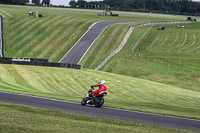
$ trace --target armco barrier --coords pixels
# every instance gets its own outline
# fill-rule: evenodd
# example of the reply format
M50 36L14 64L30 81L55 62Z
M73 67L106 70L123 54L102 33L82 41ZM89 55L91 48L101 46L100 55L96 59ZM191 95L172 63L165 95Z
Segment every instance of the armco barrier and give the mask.
M25 65L40 66L55 67L66 68L81 69L81 66L76 64L74 64L60 63L48 62L48 59L44 59L28 58L0 58L0 64L12 64Z
M3 57L4 57L3 44L3 19L1 15L0 16L0 56Z
M15 58L11 58L3 57L5 58L0 58L0 60L6 61L10 61L21 62L19 61L24 62L48 62L48 59L44 59L30 58L17 58L13 57Z

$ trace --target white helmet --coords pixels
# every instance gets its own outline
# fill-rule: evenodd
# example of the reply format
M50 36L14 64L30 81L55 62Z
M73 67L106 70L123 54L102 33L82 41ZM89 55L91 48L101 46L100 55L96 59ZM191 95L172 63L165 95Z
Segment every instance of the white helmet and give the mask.
M107 81L103 80L99 83L102 84L106 84L106 82Z

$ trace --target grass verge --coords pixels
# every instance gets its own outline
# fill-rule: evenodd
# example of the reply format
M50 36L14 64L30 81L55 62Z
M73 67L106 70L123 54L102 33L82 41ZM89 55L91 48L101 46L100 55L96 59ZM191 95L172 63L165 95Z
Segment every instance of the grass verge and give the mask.
M53 111L45 109L41 109L27 106L16 105L3 103L0 103L0 130L2 133L13 132L17 133L20 132L20 133L25 132L36 132L53 133L57 132L62 133L67 132L74 133L78 133L82 132L93 133L93 132L98 133L103 133L101 132L110 133L115 133L130 132L139 133L143 132L153 133L157 132L162 133L188 133L192 131L177 130L175 129L170 129L159 127L141 124L130 122L121 121L119 120L103 119L92 117L87 116L61 112L57 111Z

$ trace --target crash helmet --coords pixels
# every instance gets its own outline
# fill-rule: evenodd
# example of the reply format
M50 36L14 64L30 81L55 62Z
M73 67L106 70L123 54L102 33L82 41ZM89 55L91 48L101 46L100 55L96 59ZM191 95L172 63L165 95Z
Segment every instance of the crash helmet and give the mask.
M99 83L102 85L102 84L106 84L106 82L107 81L103 80Z

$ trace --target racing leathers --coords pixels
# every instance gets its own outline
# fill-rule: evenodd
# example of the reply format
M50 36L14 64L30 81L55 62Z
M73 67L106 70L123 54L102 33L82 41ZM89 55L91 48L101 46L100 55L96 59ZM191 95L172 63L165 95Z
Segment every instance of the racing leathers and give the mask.
M92 90L94 87L99 87L99 89L98 90L94 90L92 91L96 97L97 96L101 94L98 94L103 91L106 91L107 88L106 88L105 84L97 84L99 85L95 85L91 86Z

